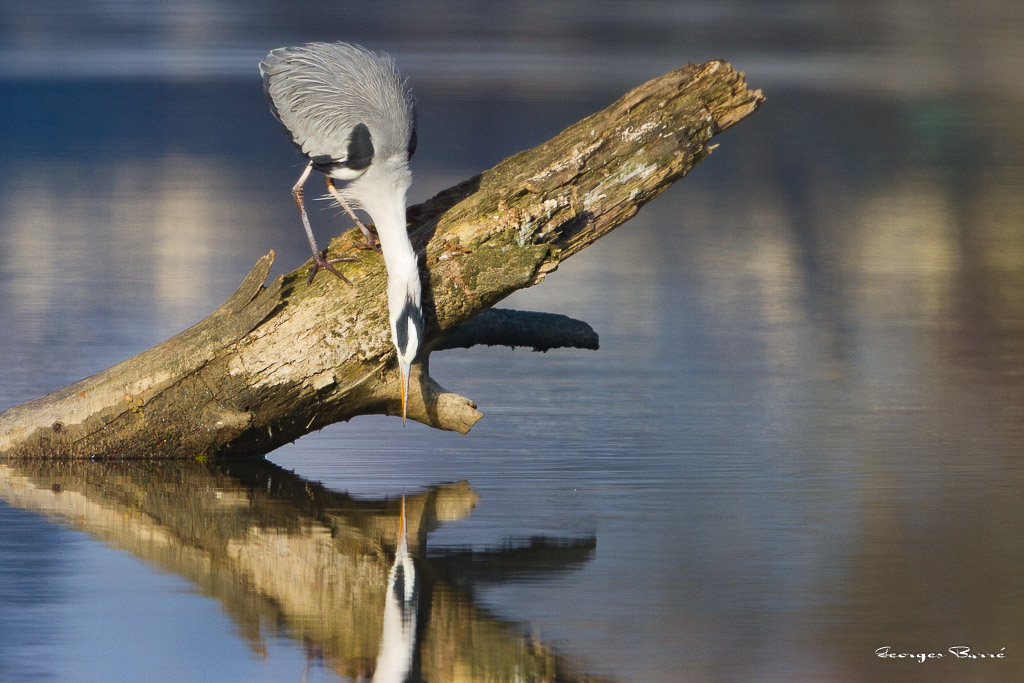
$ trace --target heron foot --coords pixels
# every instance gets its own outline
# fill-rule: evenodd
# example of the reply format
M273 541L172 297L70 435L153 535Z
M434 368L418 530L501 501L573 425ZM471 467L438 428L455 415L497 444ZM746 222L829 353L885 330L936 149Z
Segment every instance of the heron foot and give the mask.
M315 276L321 269L329 271L339 278L347 284L353 284L335 268L331 264L343 262L357 262L361 260L356 257L341 257L330 259L326 259L321 253L315 253L313 257L313 262L307 277L307 286L312 283Z
M359 242L354 242L353 246L357 249L361 250L374 251L378 253L382 253L379 239L374 235L368 231L365 234L365 241Z

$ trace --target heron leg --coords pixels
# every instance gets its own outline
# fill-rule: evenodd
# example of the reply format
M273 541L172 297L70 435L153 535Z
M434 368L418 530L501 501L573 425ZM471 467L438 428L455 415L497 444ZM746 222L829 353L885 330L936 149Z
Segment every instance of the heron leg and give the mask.
M350 257L328 260L324 257L317 245L304 204L304 192L303 185L307 180L313 168L313 163L309 162L292 189L292 196L299 210L308 241L313 255L313 263L307 278L307 284L311 283L319 269L328 270L345 282L351 284L349 280L333 267L332 263L344 261L358 261L358 258Z
M325 181L328 191L360 229L366 240L366 245L356 247L358 248L371 249L380 253L381 251L379 240L375 234L362 222L344 200L334 185L333 180L330 176L325 175Z

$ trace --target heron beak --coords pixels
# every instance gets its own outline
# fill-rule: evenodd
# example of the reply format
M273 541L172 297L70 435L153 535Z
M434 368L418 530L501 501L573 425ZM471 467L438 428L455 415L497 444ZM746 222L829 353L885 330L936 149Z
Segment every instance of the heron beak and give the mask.
M399 535L399 539L403 538L405 534L406 517L405 504L405 496L403 491L401 499L400 518Z
M409 387L411 367L409 366L400 367L401 386L402 412L403 428L406 423L407 413L408 391Z
M408 538L405 501L405 495L403 491L401 501L399 528L396 551L398 555L407 554L408 550Z

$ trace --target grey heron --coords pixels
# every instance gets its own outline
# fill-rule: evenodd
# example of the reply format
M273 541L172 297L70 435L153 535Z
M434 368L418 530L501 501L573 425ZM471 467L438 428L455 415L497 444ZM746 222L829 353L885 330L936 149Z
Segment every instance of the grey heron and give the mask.
M382 638L375 671L372 679L373 683L385 683L405 681L411 669L415 653L418 604L418 586L415 567L409 552L405 497L403 492L401 500L398 540L394 562L389 572L383 619Z
M344 42L315 43L272 50L260 64L265 92L274 114L288 130L295 145L309 161L292 190L313 255L308 283L321 268L348 282L331 264L352 258L327 260L317 247L303 201L303 186L314 168L324 174L327 191L355 221L366 237L368 247L381 250L389 278L387 288L391 334L400 366L403 425L406 418L411 365L424 335L418 260L407 232L406 195L412 179L408 164L416 148L415 107L410 89L390 58ZM362 208L372 219L380 242L357 218L352 208ZM349 181L339 191L334 180Z

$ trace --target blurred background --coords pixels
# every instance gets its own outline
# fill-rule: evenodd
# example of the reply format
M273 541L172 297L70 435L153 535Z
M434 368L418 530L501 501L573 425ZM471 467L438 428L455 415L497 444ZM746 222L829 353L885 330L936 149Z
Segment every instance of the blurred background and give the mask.
M260 255L275 250L275 276L298 267L309 255L289 191L304 164L264 101L256 66L270 48L316 40L346 40L391 53L419 98L419 149L412 163L414 203L549 137L638 84L689 62L726 59L768 96L761 110L718 138L715 153L631 221L505 305L561 313L589 321L601 336L601 351L531 352L483 349L435 354L430 370L443 386L477 400L486 417L465 437L377 416L333 426L270 454L269 460L331 490L374 500L465 479L480 497L472 515L431 532L424 557L457 549L484 550L529 537L596 538L593 554L571 572L471 587L474 602L555 649L579 675L615 680L1020 680L1024 673L1024 466L1024 4L1012 1L574 2L143 2L43 0L0 7L0 410L45 394L133 355L200 320L228 297ZM93 680L191 678L297 680L303 675L338 677L281 624L258 657L212 598L189 582L60 523L0 501L0 678ZM310 216L322 243L350 225L327 207ZM955 660L946 649L958 645L1007 656L999 660ZM896 652L947 654L924 664L874 655L884 645Z

